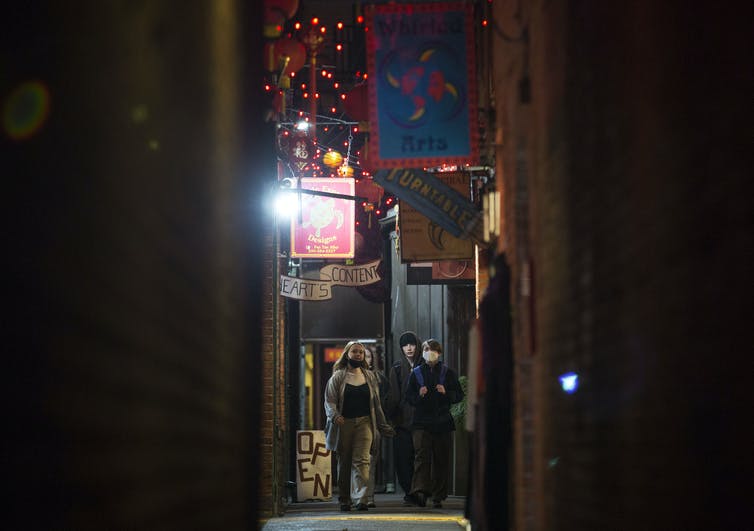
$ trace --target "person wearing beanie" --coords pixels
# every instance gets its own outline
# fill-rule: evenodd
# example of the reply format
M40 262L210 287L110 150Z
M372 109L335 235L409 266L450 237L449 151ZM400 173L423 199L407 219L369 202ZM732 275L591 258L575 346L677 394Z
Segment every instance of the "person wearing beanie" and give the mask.
M411 373L405 400L416 407L411 427L415 452L415 461L412 488L410 493L420 507L426 506L426 501L431 497L434 508L442 508L442 502L447 498L448 488L448 475L452 434L455 429L455 423L450 412L451 405L459 402L465 397L455 372L441 361L443 350L441 345L436 339L429 339L422 344L422 357L426 362L422 365L418 365Z
M393 441L394 447L395 465L398 482L404 492L404 506L416 505L416 499L410 494L412 485L414 466L414 446L410 428L413 419L414 407L406 402L406 392L411 372L415 366L424 362L417 350L420 344L416 334L412 331L404 331L399 338L399 343L403 355L391 366L389 374L390 390L386 403L386 412L388 419L395 428L396 434Z

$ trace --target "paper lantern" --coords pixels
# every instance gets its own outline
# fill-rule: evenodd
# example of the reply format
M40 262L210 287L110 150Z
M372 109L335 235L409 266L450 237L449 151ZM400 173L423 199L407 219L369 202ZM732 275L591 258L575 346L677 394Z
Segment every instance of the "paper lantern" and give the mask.
M282 38L277 40L266 43L264 49L264 65L267 71L282 73L287 76L292 72L296 72L302 68L306 61L306 50L303 44L296 40L288 38Z
M298 0L265 0L264 7L264 16L263 33L266 38L275 38L280 36L286 20L292 17L298 8Z
M350 166L345 165L338 167L338 174L343 177L353 177L354 173L354 168Z
M343 100L343 106L346 114L356 121L363 122L367 122L369 118L368 84L364 83L355 87L348 92L346 99Z
M306 50L303 44L297 40L289 38L280 38L275 43L275 54L279 69L285 64L287 58L287 66L285 66L284 74L289 76L293 72L298 72L304 65L306 61Z
M277 11L283 14L288 19L292 18L299 6L299 0L265 0L265 10L273 11Z
M339 152L335 151L328 151L323 158L323 163L330 168L334 168L341 165L343 161L343 157Z
M371 203L379 203L384 193L384 189L374 182L372 178L362 178L356 181L355 186L356 195L366 198Z

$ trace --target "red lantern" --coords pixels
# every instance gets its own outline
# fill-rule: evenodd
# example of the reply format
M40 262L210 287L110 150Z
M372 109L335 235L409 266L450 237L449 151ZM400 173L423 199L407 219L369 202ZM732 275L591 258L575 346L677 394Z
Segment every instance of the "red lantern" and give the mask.
M294 15L298 7L298 0L265 0L264 11L264 19L263 32L265 37L270 38L279 37L281 33L286 20Z
M355 191L357 196L366 198L369 203L379 203L384 193L384 189L373 182L372 178L361 178L355 182Z
M294 72L298 72L304 65L306 61L306 50L303 44L297 40L289 38L282 38L275 41L274 46L275 56L277 64L277 69L281 69L284 66L283 74L289 76ZM286 58L289 59L285 66Z
M359 164L362 170L368 173L374 173L374 169L371 165L369 154L370 148L368 141L361 149L361 153L359 157Z
M348 93L346 98L343 100L343 104L346 114L356 121L365 122L369 120L368 84L364 83L355 87Z
M296 12L299 6L298 0L265 0L265 11L277 11L283 14L286 20L292 18Z

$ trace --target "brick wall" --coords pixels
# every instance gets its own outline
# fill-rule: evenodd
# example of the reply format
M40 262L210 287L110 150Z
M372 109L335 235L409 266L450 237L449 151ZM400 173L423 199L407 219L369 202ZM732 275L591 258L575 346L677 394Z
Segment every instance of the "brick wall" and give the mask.
M505 5L496 6L498 29L514 37L518 29L528 29L529 43L502 39L496 59L496 90L501 132L498 165L505 201L505 237L501 243L513 268L513 304L521 310L527 305L521 285L528 252L533 270L535 312L516 311L516 453L514 529L739 529L751 524L740 487L751 468L742 432L746 412L742 344L751 308L746 270L751 247L748 175L743 146L749 106L744 81L750 82L742 12L733 6L716 9L679 2L602 3L525 1L519 14ZM578 371L582 387L572 396L560 391L557 376L568 371ZM527 64L531 78L531 103L520 102L518 85ZM520 194L528 184L528 199Z
M26 140L13 142L2 136L4 187L4 264L4 302L11 315L4 322L3 402L5 425L2 456L6 489L0 528L9 529L255 529L258 497L259 357L260 346L261 264L256 254L264 227L261 203L255 204L267 173L271 133L263 122L261 99L250 96L261 89L261 60L248 50L261 50L261 23L237 2L78 3L53 6L18 5L1 17L2 99L23 80L38 79L49 87L50 113L42 128Z

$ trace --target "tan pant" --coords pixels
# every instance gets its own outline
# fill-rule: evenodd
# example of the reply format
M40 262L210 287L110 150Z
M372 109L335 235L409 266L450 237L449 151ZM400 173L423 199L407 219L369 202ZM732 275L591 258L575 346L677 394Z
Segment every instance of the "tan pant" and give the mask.
M341 504L351 503L351 497L354 504L367 503L366 495L370 474L370 450L373 436L370 416L364 416L351 419L345 419L345 423L341 426L337 451L338 461L338 478L339 500ZM353 493L351 488L353 482Z

